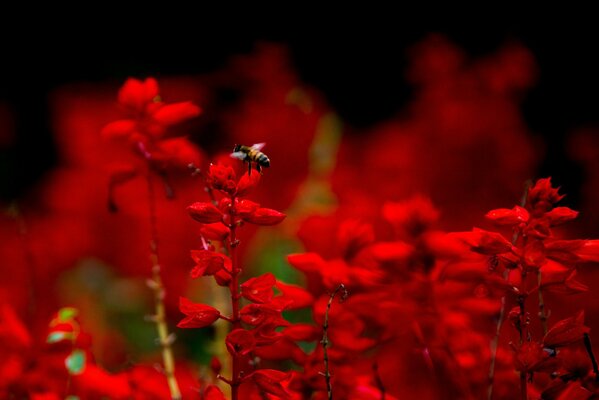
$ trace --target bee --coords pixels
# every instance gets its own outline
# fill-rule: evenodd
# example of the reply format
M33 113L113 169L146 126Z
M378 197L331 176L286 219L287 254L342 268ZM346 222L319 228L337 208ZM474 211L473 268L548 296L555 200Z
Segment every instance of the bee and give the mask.
M230 157L236 158L243 161L248 163L248 175L251 175L252 165L252 161L256 166L256 170L260 173L262 173L262 167L270 167L270 161L268 157L263 153L260 150L264 147L265 143L258 143L251 146L239 145L235 145L233 152Z

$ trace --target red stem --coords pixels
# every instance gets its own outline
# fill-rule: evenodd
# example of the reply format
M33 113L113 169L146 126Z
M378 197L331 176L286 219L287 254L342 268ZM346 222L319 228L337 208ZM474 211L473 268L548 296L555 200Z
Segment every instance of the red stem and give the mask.
M239 242L236 236L237 221L235 219L235 196L231 196L231 208L229 209L230 225L230 253L232 265L230 289L232 309L232 319L233 325L232 329L236 329L241 328L240 317L240 308L239 301L240 297L239 280L239 274L241 271L238 264L238 260L237 247ZM231 397L232 400L238 400L238 389L240 384L241 362L238 356L232 354L232 364Z

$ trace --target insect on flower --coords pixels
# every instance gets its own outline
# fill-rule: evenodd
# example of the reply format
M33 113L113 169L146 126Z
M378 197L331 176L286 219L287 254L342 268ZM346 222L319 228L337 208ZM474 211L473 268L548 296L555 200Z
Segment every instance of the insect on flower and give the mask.
M251 146L239 145L235 145L233 152L230 157L236 158L245 162L248 162L248 175L251 175L252 165L253 161L256 165L256 170L260 173L262 173L262 167L270 167L270 161L268 157L263 153L260 150L264 147L265 143L258 143Z

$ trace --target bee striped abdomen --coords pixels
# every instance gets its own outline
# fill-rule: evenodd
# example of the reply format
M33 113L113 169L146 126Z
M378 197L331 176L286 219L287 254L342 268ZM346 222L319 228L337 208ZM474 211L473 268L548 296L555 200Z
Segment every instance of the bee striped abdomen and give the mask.
M263 153L259 153L257 157L257 162L261 165L265 167L269 167L270 165L270 161L268 157Z

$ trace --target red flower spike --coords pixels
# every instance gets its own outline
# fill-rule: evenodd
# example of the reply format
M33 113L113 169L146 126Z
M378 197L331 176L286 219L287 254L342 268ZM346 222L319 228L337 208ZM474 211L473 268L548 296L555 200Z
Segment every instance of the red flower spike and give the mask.
M206 224L221 222L223 218L223 214L220 210L210 203L204 202L196 202L186 208L190 216L195 220L201 223Z
M228 237L230 233L230 229L221 222L206 224L201 227L200 230L201 235L206 239L210 240L223 241Z
M256 341L252 333L244 329L235 329L227 335L225 342L228 350L232 356L241 356L246 355L254 349L256 345Z
M258 173L254 173L249 176L246 172L240 179L237 188L237 193L236 191L237 196L244 196L259 183L261 175Z
M589 333L590 329L584 325L584 311L581 311L574 316L557 322L547 333L543 341L545 347L552 348L566 346L582 339L585 333Z
M197 278L201 276L209 275L213 275L220 271L224 267L225 261L225 256L221 255L221 254L206 250L191 250L191 256L194 261L196 265L192 270L190 274L192 278Z
M266 208L258 208L254 213L247 217L243 219L247 222L258 225L266 226L275 225L281 222L285 219L286 215L275 210Z
M557 226L572 220L577 217L579 213L567 207L556 207L544 215L545 218L549 220L550 226Z
M154 120L165 126L174 125L196 117L201 114L202 109L189 101L184 102L162 105L153 115Z
M159 91L157 81L153 78L147 78L144 82L134 78L129 78L121 88L118 94L118 99L119 103L135 111L145 111L146 104L154 101Z
M485 217L493 222L498 225L517 225L523 222L527 222L529 218L529 214L527 210L519 206L516 206L512 209L496 209L488 212Z
M302 308L309 307L314 303L314 298L311 293L299 286L290 284L287 284L277 280L276 286L282 292L281 297L286 301L287 305L284 309L291 310L298 309Z
M208 385L204 391L202 399L205 400L226 400L226 398L222 391L217 386L213 385Z
M210 325L216 321L220 316L220 312L216 309L207 305L194 303L184 297L180 297L179 308L182 313L187 316L177 324L178 328L202 328Z
M262 369L254 372L251 376L256 385L265 392L283 399L289 399L291 396L282 383L290 380L292 374L270 369Z
M257 277L251 278L241 285L241 292L243 297L255 303L266 303L271 301L274 295L273 287L277 281L272 273L267 273Z

